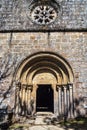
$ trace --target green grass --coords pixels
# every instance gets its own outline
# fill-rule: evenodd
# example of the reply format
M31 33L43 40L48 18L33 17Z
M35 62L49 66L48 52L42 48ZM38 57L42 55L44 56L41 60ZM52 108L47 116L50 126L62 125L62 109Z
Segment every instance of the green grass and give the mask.
M9 130L20 128L29 128L29 124L24 124L16 123L12 125L9 127Z
M75 130L87 130L87 118L78 118L74 119L68 120L66 122L62 121L58 124L62 127L60 128L64 127L68 130L68 128L71 128ZM24 128L28 128L32 125L27 124L23 123L25 124L21 123L16 123L12 124L9 128L9 130L14 130L20 128L20 129L22 128L26 129Z
M66 121L67 122L62 121L59 123L61 127L65 126L67 128L73 128L75 130L87 130L87 118L75 118L77 119L73 119Z

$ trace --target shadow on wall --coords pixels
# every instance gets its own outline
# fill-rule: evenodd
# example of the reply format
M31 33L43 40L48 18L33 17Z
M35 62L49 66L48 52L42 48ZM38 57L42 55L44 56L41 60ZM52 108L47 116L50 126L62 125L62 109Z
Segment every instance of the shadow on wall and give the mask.
M78 99L74 99L74 113L76 113L76 118L74 119L69 119L68 121L68 117L66 114L66 120L63 120L59 121L58 119L58 122L53 121L52 123L51 121L52 125L56 125L55 126L63 128L65 130L69 130L71 128L73 130L87 130L87 117L83 117L86 116L87 112L86 108L85 110L84 107L84 105L86 101L84 100L87 100L83 98L85 97L79 97ZM4 130L8 130L8 128L13 124L9 123L9 119L8 117L7 122L4 122L4 120L1 124L0 122L0 129L2 130L6 129ZM24 130L24 126L20 126L22 127L19 127L19 129ZM27 106L25 104L24 102L24 106ZM21 108L24 109L25 112L25 108ZM70 111L70 107L69 110L67 111Z
M83 118L87 117L87 97L81 97L73 99L73 102L75 103L71 104L71 102L68 108L67 107L66 114L64 111L64 114L60 114L58 117L59 122L60 121L64 119L65 122L69 120L69 119L73 119L77 118L80 119L78 118ZM73 107L73 109L71 112L71 107Z
M60 121L64 119L64 121L67 121L70 117L70 119L74 118L85 117L87 116L87 112L86 103L87 103L85 98L84 100L84 97L80 97L77 99L76 97L74 100L74 104L70 104L66 111L66 113L64 112L65 113L61 115L61 114L57 117L58 119L58 121ZM35 113L34 108L34 101L31 100L30 102L30 106L29 104L30 108L28 108L26 102L23 102L23 105L19 96L20 101L19 99L20 108L20 112L16 114L23 116L24 117L34 116ZM71 112L71 108L73 105L73 109ZM68 115L69 114L71 115Z
M87 116L87 97L81 97L74 99L74 103L75 105L74 110L76 114L76 117L83 117Z
M22 103L20 96L19 99L19 103L18 103L20 107L19 112L20 113L16 113L17 115L25 117L28 117L28 115L33 116L34 106L34 101L32 99L30 102L29 108L24 100Z

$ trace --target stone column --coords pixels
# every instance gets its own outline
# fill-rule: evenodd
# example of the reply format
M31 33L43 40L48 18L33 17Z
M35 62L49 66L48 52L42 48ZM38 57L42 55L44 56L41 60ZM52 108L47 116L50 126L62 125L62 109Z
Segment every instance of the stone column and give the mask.
M64 115L66 119L67 113L67 86L64 86Z
M58 86L56 87L58 92L58 113L60 117L61 114L61 86L60 85L56 85Z
M68 118L70 118L70 95L69 84L67 87L67 106L68 114Z
M21 88L21 83L19 81L16 85L16 96L15 94L16 98L15 110L15 114L18 115L19 113L19 106L20 108L19 101L19 92Z
M28 111L29 116L31 113L31 103L30 105L31 98L31 94L33 87L33 85L27 85L27 94L28 98L27 96L28 102L27 101L28 105L28 109L27 107Z
M61 88L62 86L61 90L62 88L61 97L61 105L62 109L61 107L62 111L62 115L64 115L64 89L62 85Z
M22 115L25 115L26 107L26 90L25 92L26 88L26 84L23 84L22 87L22 109L23 107L22 111Z
M72 84L69 84L70 94L70 116L72 119L74 115L73 114L73 89Z
M22 112L22 88L21 86L19 93L19 113L21 116Z
M25 114L27 115L28 105L28 89L26 85L26 93L25 98L26 106L26 110Z

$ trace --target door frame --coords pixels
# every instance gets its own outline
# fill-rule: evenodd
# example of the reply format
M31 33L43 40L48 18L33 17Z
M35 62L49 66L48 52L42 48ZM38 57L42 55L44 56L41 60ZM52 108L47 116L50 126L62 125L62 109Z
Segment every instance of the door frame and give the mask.
M37 110L37 91L40 86L50 86L50 87L52 91L52 99L53 97L52 101L53 99L52 104L52 111L48 111L46 112L50 112L54 113L54 90L52 86L52 84L37 84L36 95L36 112L40 112L38 111Z

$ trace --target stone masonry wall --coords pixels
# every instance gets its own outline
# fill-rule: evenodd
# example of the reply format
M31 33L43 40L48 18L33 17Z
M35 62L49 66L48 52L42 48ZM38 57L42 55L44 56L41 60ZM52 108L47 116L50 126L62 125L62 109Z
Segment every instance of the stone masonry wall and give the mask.
M0 0L0 31L19 30L29 30L27 31L36 30L36 31L43 30L61 30L68 29L72 30L76 29L80 30L85 29L87 28L87 0L56 0L59 3L60 7L59 11L58 12L58 16L56 20L56 21L51 24L47 26L39 26L33 22L29 14L30 12L29 6L32 0ZM55 1L54 0L50 0L53 1Z
M85 32L63 32L55 32L51 33L0 33L0 62L2 59L6 59L6 57L9 53L11 57L11 61L13 62L15 56L17 58L16 65L13 65L17 67L20 62L28 56L36 52L43 51L49 51L54 52L59 54L67 60L70 64L73 70L74 74L74 94L75 98L80 98L84 96L87 96L87 33ZM9 89L9 86L11 86L11 84L13 76L13 71L15 71L16 70L11 68L12 73L8 76L0 81L0 100L4 99L1 93L5 94L4 93ZM15 98L15 89L14 87L10 89L11 93L9 97L5 98L5 100L3 100L3 103L12 104L11 106L13 107L14 106ZM10 62L9 64L11 64Z

